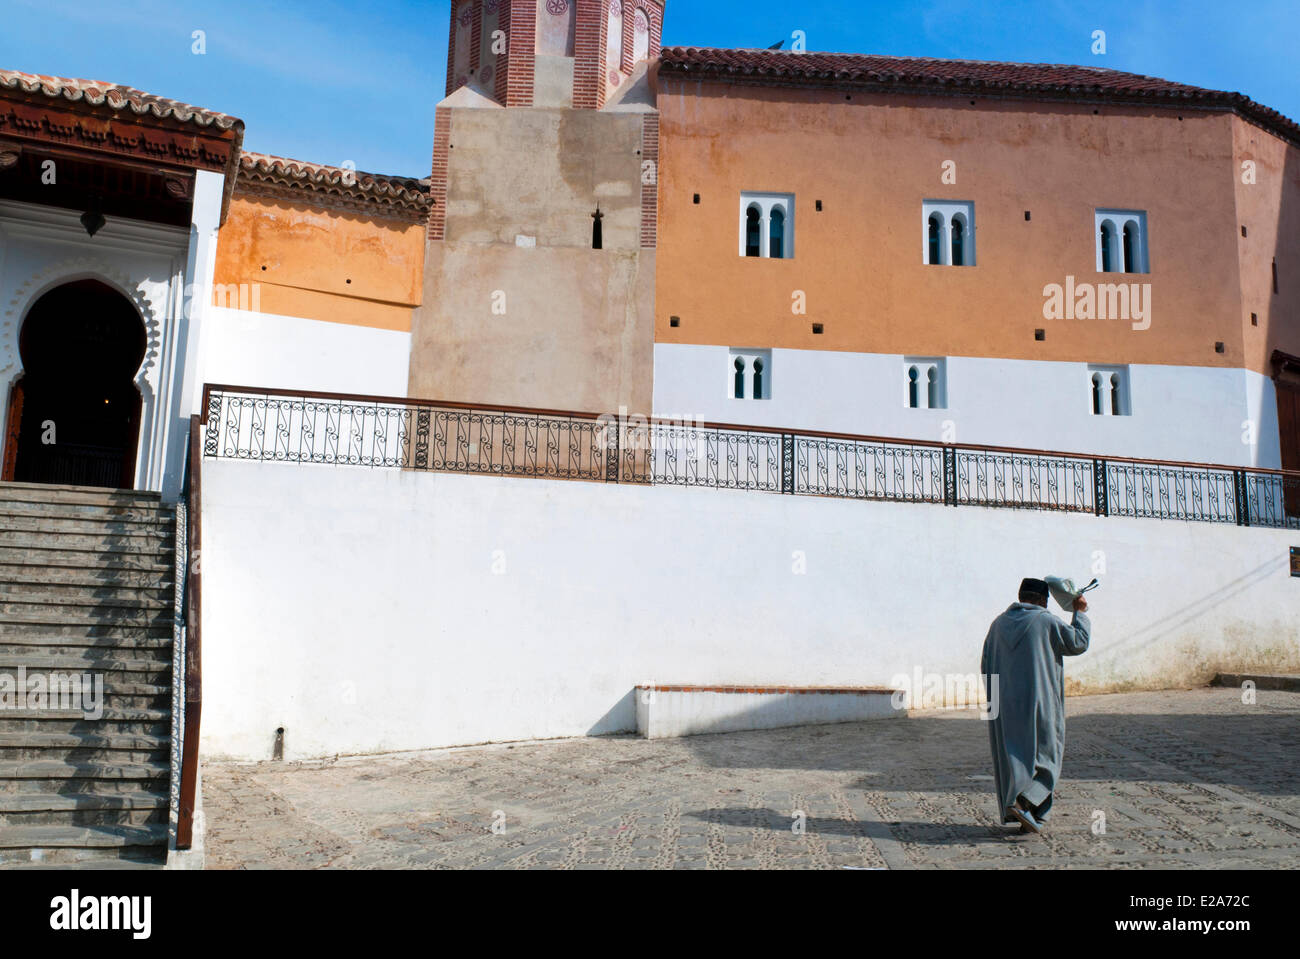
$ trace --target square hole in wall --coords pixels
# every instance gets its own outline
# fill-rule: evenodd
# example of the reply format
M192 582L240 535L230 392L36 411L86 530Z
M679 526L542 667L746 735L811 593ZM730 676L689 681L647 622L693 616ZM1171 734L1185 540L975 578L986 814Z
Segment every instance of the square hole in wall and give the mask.
M1215 350L1216 354L1221 354L1225 353L1225 344L1222 342L1215 342Z
M823 334L824 330L824 325L820 323L813 323L812 326L812 333L819 335Z
M678 328L680 325L680 316L672 316L670 319L670 327L674 328Z
M1251 322L1252 326L1258 326L1258 318L1257 313L1252 312L1250 315L1251 317Z
M693 195L693 203L698 206L701 202L701 196L698 192Z
M1031 211L1026 210L1024 213L1024 218L1026 222L1031 221Z
M1035 340L1040 342L1045 341L1045 329L1036 329L1034 336Z

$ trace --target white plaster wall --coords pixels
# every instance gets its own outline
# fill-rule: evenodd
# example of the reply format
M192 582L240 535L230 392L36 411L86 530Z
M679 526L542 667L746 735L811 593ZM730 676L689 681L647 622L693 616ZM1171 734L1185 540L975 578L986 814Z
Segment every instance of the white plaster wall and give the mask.
M1280 460L1276 405L1271 380L1252 372L1232 369L1147 365L1130 366L1130 417L1093 416L1091 410L1088 364L957 357L947 357L947 409L921 410L907 408L906 367L902 355L772 349L769 400L735 400L730 393L728 346L655 345L654 414L679 418L948 442L1006 446L1096 454L1278 468ZM1243 442L1245 421L1257 424L1256 445Z
M668 738L733 731L864 721L869 719L904 718L907 711L894 708L891 692L857 693L748 693L705 691L671 691L638 689L636 704L637 732L648 739Z
M1097 563L1106 567L1093 602L1094 650L1066 666L1071 690L1096 691L1203 683L1219 670L1300 671L1300 581L1288 575L1288 551L1300 534L1214 525L911 504L870 503L736 491L647 487L207 460L203 475L204 754L211 758L268 759L277 726L286 729L286 758L634 730L636 684L885 686L898 675L975 672L988 623L1011 602L1022 576L1054 574L1090 578Z
M204 333L202 362L204 383L395 396L406 396L411 337L408 333L221 307L210 307Z

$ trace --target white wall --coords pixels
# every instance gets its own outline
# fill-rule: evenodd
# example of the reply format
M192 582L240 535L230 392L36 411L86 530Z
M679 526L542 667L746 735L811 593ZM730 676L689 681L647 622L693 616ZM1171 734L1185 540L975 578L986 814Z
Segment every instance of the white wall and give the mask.
M1202 683L1219 670L1300 670L1300 580L1288 576L1288 545L1300 545L1300 534L1222 526L1004 510L846 501L750 492L630 486L206 460L203 475L204 754L212 758L267 759L277 726L286 729L286 758L634 730L636 684L727 685L887 685L899 674L976 672L988 623L1009 604L1023 575L1089 577L1104 560L1103 586L1094 593L1095 649L1066 667L1071 689L1092 691Z
M1081 453L1279 468L1280 460L1276 407L1271 380L1250 371L1216 368L1139 365L1130 366L1131 417L1092 416L1088 364L953 357L946 358L948 407L939 411L907 408L906 369L902 355L774 349L769 367L770 399L762 401L733 399L727 346L655 345L654 414L711 421L950 442L1021 447ZM1257 423L1256 445L1243 443L1244 421Z
M209 307L205 326L202 358L203 382L241 386L399 396L407 394L411 334L407 333L222 307Z

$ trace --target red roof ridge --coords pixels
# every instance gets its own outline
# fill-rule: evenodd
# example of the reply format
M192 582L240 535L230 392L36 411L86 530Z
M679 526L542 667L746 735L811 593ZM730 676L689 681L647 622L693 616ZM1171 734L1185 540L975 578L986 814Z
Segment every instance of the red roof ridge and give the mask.
M214 126L222 130L243 129L243 121L237 117L151 94L127 85L95 80L26 73L14 70L0 69L0 89L16 90L71 102L83 102L91 106L105 106L114 111L128 110L137 115L151 114L155 117L193 123L202 127Z
M238 177L241 191L283 195L287 192L306 192L331 205L354 210L386 213L407 218L422 218L427 216L432 200L430 179L376 174L341 166L334 166L244 150L240 157Z
M951 92L965 95L982 90L998 95L1040 99L1132 102L1181 103L1233 112L1300 147L1300 124L1238 92L1221 91L1095 65L1027 63L915 57L875 54L680 46L662 48L659 62L660 74L717 78L726 81L761 84L856 87L885 92Z

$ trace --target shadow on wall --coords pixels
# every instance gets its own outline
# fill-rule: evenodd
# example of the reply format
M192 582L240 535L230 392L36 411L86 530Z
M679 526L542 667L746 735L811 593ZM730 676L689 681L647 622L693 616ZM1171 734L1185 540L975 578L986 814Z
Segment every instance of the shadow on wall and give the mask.
M620 699L587 731L587 735L594 736L636 732L636 690L632 689Z

